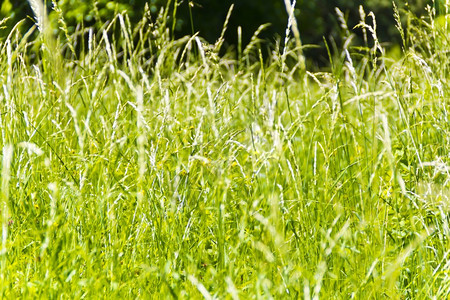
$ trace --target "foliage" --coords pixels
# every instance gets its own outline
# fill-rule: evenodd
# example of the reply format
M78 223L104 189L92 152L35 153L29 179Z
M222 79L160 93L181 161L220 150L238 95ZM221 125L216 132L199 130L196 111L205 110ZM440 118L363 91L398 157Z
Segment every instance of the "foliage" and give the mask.
M115 1L103 0L56 0L52 1L46 0L51 19L56 23L60 16L50 8L56 4L62 12L69 32L73 33L77 28L93 26L98 29L106 22L112 20L115 14L126 12L132 24L136 24L142 17L146 3L154 19L156 19L161 8L169 7L171 11L167 15L172 18L169 27L176 38L197 32L212 44L219 38L224 21L230 7L233 3L236 7L229 21L228 30L226 34L226 45L236 47L238 43L237 27L242 27L242 44L248 44L253 34L262 23L272 24L260 34L260 38L268 40L272 44L284 36L288 18L283 0L262 1L258 0L225 0L221 1L203 0L188 1L170 0L119 0ZM337 7L344 12L350 28L358 24L360 17L358 9L359 5L363 5L367 11L373 11L378 17L379 39L396 45L401 41L395 29L392 16L392 1L388 0L350 1L339 0L327 1L307 1L301 0L297 2L295 12L304 44L320 45L324 50L323 37L338 43L341 35L339 31L339 21L336 17L335 8ZM2 5L0 17L10 16L9 27L31 13L27 5L27 1L11 0L5 0ZM320 63L328 60L326 52L315 49L307 52L307 56ZM409 9L417 13L423 13L425 6L428 2L421 0L409 5ZM438 0L435 5L438 10L443 11L443 0ZM401 9L406 6L404 1L396 0L397 6ZM26 28L30 27L31 23L27 22Z
M409 13L407 27L400 26L401 12L394 12L402 42L399 56L389 56L379 39L370 16L357 29L367 33L367 46L353 48L351 26L340 23L343 45L331 56L330 71L315 72L305 68L292 40L274 50L266 62L259 58L260 44L253 42L236 54L219 56L223 39L212 45L196 35L175 39L170 36L171 24L162 14L155 20L147 10L140 21L131 26L126 15L114 15L100 32L90 29L69 34L60 18L61 35L23 33L16 27L0 45L0 109L1 187L0 296L5 299L26 298L217 298L248 299L271 298L446 299L450 290L449 270L450 158L450 98L448 60L450 18L432 13L420 19ZM80 46L80 36L87 37L85 46Z

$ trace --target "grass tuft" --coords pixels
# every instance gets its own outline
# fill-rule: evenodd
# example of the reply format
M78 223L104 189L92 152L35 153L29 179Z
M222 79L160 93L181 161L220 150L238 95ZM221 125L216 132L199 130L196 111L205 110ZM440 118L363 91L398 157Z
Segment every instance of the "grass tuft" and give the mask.
M167 22L167 9L152 23L149 12L132 28L126 15L118 15L98 32L88 28L69 35L59 8L61 37L32 38L31 31L23 36L15 27L0 46L0 129L2 154L0 296L6 298L107 298L349 298L446 298L450 292L449 268L450 162L450 99L448 59L449 19L430 9L428 17L419 19L407 12L393 11L402 40L401 53L392 57L377 37L376 16L360 7L361 23L353 30L363 30L365 47L353 47L353 31L347 27L343 13L337 11L344 36L343 48L330 55L330 71L306 71L293 17L283 47L277 46L267 61L263 61L258 35L266 27L262 24L246 47L219 56L225 30L216 44L210 45L197 34L173 40ZM39 22L38 2L30 0L36 15ZM288 36L291 30L295 33L293 43Z

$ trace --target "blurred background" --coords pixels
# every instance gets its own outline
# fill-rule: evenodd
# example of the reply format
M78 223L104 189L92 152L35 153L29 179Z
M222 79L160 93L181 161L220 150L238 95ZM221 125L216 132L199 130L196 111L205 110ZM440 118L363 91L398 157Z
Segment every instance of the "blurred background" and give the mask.
M63 11L66 22L70 31L74 32L78 28L93 26L97 28L113 17L115 13L126 11L130 17L131 23L140 21L147 2L155 19L162 7L169 7L169 18L173 17L175 11L176 21L168 24L175 24L172 34L176 38L197 32L210 43L214 43L220 35L229 7L235 5L229 24L226 36L225 48L236 47L238 26L242 27L242 41L244 45L248 42L255 31L261 24L268 23L272 24L260 35L266 42L266 47L283 40L288 18L285 6L284 0L139 0L118 0L114 1L102 0L54 0ZM393 5L391 0L357 0L353 1L345 0L299 0L296 4L295 15L297 19L303 45L318 45L319 47L306 49L305 54L310 64L319 66L326 65L328 60L323 42L324 38L331 44L339 45L342 34L335 8L337 7L344 13L350 30L356 34L356 45L361 34L361 29L351 29L360 21L359 6L363 5L366 12L373 11L376 16L379 40L388 48L399 43L400 37L395 27L395 22L393 16ZM0 32L0 37L5 37L16 22L22 19L26 19L22 26L21 30L28 30L33 24L32 13L27 0L2 0L0 8L0 19L10 17ZM394 0L400 11L407 9L420 16L426 14L426 5L443 12L445 0L418 0L410 2ZM56 20L56 13L52 11L52 1L47 0L46 4L48 8L50 18Z

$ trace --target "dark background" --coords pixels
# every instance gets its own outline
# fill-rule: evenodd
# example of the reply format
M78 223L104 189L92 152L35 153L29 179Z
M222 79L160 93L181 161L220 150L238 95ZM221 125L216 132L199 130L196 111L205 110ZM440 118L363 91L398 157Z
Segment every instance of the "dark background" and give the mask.
M225 47L235 47L237 40L237 27L242 26L243 44L247 44L255 30L264 22L272 25L260 35L267 41L267 45L273 44L278 40L283 40L288 17L283 0L171 0L119 0L115 1L101 0L56 0L58 6L63 10L66 22L70 31L75 31L76 27L89 26L99 27L116 13L126 10L133 22L137 22L142 16L147 2L155 18L161 8L169 4L171 17L176 2L177 10L174 36L179 37L188 34L192 34L192 29L213 44L220 35L229 7L234 3L235 7L227 30ZM327 61L323 38L332 43L340 43L341 31L335 11L335 6L344 11L350 30L358 23L360 18L358 9L359 5L363 5L366 12L372 11L376 14L378 29L378 35L381 41L388 47L399 42L400 37L394 25L392 0L315 0L298 0L295 12L303 44L319 45L320 48L305 50L307 58L315 64L322 65ZM33 25L32 12L27 1L21 0L2 0L0 8L0 18L11 17L0 32L0 36L6 36L11 27L19 20L26 18L26 22L22 25L24 31ZM433 5L430 0L416 0L407 5L405 1L395 0L400 10L407 9L417 14L424 14L426 4ZM46 0L50 18L56 18L56 14L51 11L51 1ZM352 31L359 36L362 31L357 29ZM436 0L442 3L446 0Z

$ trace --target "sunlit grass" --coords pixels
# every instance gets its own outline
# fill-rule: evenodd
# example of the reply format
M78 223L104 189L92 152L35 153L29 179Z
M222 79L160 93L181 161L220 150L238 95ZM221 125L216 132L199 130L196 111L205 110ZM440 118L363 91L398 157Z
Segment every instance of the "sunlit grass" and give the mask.
M1 295L6 298L112 298L308 298L445 298L449 293L450 132L449 46L448 18L431 16L421 20L410 16L410 26L398 29L404 40L400 57L391 58L377 37L372 15L361 12L363 19L358 29L366 33L367 47L353 49L351 29L347 30L342 51L331 57L330 72L305 71L297 40L286 38L287 48L275 49L267 62L262 62L257 35L247 48L219 57L222 41L210 46L197 36L171 40L163 17L150 24L148 18L131 28L126 16L118 15L99 33L90 29L57 39L41 35L34 39L15 30L0 45L0 127L2 155L2 196Z

